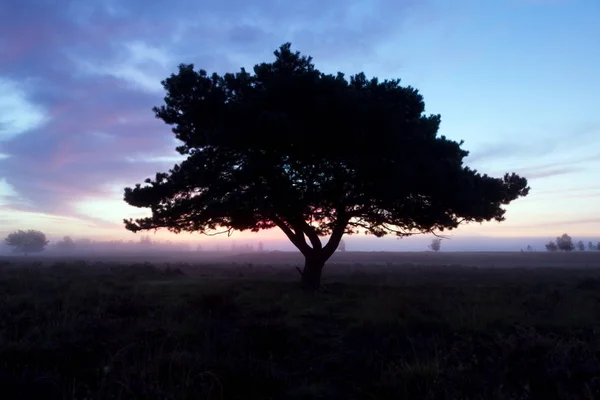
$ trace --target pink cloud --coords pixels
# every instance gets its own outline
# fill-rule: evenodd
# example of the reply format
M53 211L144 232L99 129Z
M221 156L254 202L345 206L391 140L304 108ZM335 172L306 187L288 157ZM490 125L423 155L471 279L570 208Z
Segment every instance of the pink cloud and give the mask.
M6 40L2 53L3 57L0 60L0 66L8 66L18 61L27 54L40 48L47 47L53 47L53 43L56 39L56 32L47 22L38 20L16 28L12 28L9 40Z
M600 224L600 218L587 218L585 219L581 218L579 219L563 220L559 220L553 221L534 224L528 224L527 227L555 227L575 225L581 225Z

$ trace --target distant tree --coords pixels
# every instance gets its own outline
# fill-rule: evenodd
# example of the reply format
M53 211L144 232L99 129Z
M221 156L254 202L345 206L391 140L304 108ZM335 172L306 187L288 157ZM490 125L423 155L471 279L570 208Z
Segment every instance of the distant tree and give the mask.
M596 246L596 250L600 251L600 242L598 242Z
M532 246L530 245L528 245L526 249L527 249L528 252L532 252L533 250Z
M264 250L264 246L262 241L258 243L258 248L257 246L258 252L263 252Z
M565 233L561 236L556 238L556 244L559 250L564 251L570 251L574 250L575 246L574 245L571 237Z
M140 238L140 244L147 245L152 245L152 241L149 235L145 235Z
M182 231L206 233L270 229L278 226L305 257L305 263L301 273L302 286L308 290L318 289L324 265L338 247L344 235L364 231L377 237L394 234L400 237L454 229L463 223L505 219L505 206L528 193L527 180L513 173L494 178L465 166L464 159L470 154L460 146L464 144L439 135L440 115L426 115L424 99L415 88L400 86L400 80L369 79L362 72L348 78L341 74L325 74L316 69L311 58L292 51L290 42L275 51L275 62L257 64L251 74L245 70L221 76L194 69L192 64L179 66L179 71L162 82L166 92L163 106L153 108L155 115L169 125L181 144L176 150L189 157L167 173L159 173L141 185L125 189L125 201L132 206L151 209L151 217L124 221L127 229L134 232L162 228L178 233Z
M340 240L340 242L338 246L338 251L343 252L347 251L346 250L346 245L344 240L342 240L344 239Z
M27 231L19 230L9 234L5 239L5 243L9 246L13 247L14 252L22 253L26 255L30 253L38 252L42 252L49 242L46 238L45 234L37 230L29 230Z
M439 238L434 238L429 246L429 247L432 251L437 252L441 249L441 239Z
M73 251L76 247L76 245L73 239L69 236L65 236L62 240L57 242L55 246L59 250L67 252Z
M558 247L554 241L552 241L545 245L545 246L547 250L553 252L558 251Z
M590 250L591 251L596 249L592 242L590 240L588 243L588 250Z
M581 241L577 242L577 247L578 251L585 251L585 247L584 242L580 240Z

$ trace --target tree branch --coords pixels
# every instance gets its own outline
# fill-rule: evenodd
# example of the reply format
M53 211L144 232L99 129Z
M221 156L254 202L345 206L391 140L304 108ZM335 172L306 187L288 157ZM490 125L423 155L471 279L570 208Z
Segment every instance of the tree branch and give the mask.
M337 218L330 238L328 242L323 249L324 255L327 260L335 252L346 230L348 224L349 218L344 211L338 211L338 218Z
M292 230L283 220L273 213L270 217L275 224L279 227L293 244L300 250L303 255L308 256L312 250L305 241L303 233L300 230L300 235Z
M450 236L445 235L441 235L434 232L436 231L431 230L429 233L433 234L436 238L443 239L450 239Z
M322 244L317 233L314 228L305 221L302 219L300 219L299 224L300 225L302 229L301 229L306 235L310 241L313 247L313 249L317 250L321 250L322 248Z
M434 229L419 230L415 232L410 232L400 229L396 229L392 227L388 224L383 223L370 225L366 223L359 219L348 223L348 225L365 229L369 231L374 228L379 227L390 233L393 233L401 237L406 237L423 234L431 234L438 238L443 239L449 239L449 236L436 233ZM462 220L458 222L459 224L465 220Z
M227 233L228 238L229 237L232 235L233 229L234 228L232 228L225 229L227 230L212 233L208 233L204 231L200 232L202 234L208 236L215 236ZM156 233L156 230L155 231Z

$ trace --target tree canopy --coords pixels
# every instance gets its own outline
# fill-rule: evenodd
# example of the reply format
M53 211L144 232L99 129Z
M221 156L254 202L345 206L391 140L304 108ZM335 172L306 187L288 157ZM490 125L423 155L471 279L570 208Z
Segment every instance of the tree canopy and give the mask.
M9 234L5 239L5 243L9 246L13 247L13 251L16 252L25 254L43 251L49 242L46 238L45 234L37 230L29 230L27 231L19 230Z
M557 245L554 241L550 241L549 243L545 245L546 249L549 251L553 252L558 251L558 247Z
M434 238L429 246L429 247L432 251L437 252L441 249L441 239L439 238Z
M359 73L348 78L343 73L327 74L315 69L312 58L293 51L287 42L275 51L274 62L257 64L251 73L242 68L240 72L221 75L194 69L194 64L181 64L178 71L162 82L166 93L163 106L153 108L156 117L168 124L181 144L176 151L189 157L166 173L158 173L144 184L125 189L125 201L131 205L151 209L152 217L124 221L130 231L165 228L175 232L187 231L212 234L221 229L225 232L250 230L254 232L279 227L307 259L302 282L317 286L323 264L335 252L343 235L362 231L379 237L390 234L402 237L417 233L436 232L457 228L463 222L504 221L505 205L529 192L526 179L513 173L496 179L466 166L462 162L469 153L461 147L463 143L438 135L441 116L425 114L424 99L415 88L401 85L399 79L381 81ZM327 243L320 242L322 236L330 236Z
M575 246L573 242L571 237L567 234L566 233L556 239L556 244L558 249L564 251L571 251L575 249Z
M57 242L55 246L58 250L65 251L71 251L75 250L76 246L76 245L73 239L69 236L64 236L62 240Z

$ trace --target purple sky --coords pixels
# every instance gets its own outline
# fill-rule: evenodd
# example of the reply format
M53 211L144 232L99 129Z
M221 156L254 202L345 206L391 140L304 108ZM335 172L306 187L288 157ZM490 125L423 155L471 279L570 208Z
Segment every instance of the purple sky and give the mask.
M467 162L481 171L496 174L515 170L531 179L531 195L510 205L506 223L468 226L455 231L457 235L553 237L567 231L573 236L600 237L600 179L600 53L598 49L600 4L597 0L508 0L496 1L462 0L345 0L289 2L270 0L143 2L138 0L96 1L3 0L0 9L0 236L16 229L40 229L52 235L129 237L120 220L145 214L124 204L121 190L172 166L177 161L174 138L168 127L154 117L151 108L162 103L163 91L159 82L173 72L179 63L193 62L197 67L224 74L271 59L274 48L289 40L295 49L313 56L318 69L328 72L365 73L382 77L397 77L421 90L429 112L442 114L441 133L457 140L464 139L471 154ZM279 232L272 231L262 237L281 238Z

